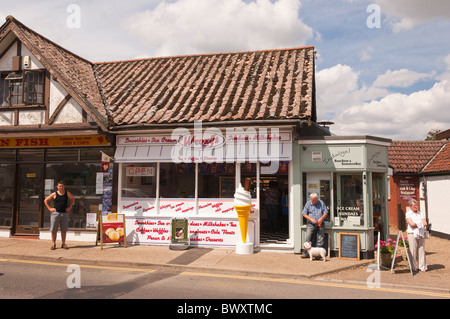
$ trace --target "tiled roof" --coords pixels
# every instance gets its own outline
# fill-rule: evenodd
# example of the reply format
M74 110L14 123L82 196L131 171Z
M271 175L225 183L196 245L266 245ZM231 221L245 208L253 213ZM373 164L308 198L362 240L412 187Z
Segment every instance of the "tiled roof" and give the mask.
M27 27L13 17L8 15L7 22L0 28L0 41L10 42L12 39L11 32L24 43L42 64L65 88L79 104L83 106L89 115L93 118L101 121L106 129L107 123L107 116L94 75L92 63L70 52Z
M315 121L314 78L314 47L290 49L220 54L199 55L144 59L140 60L102 63L95 64L95 69L107 107L111 113L114 125L136 124L187 123L198 120L211 122L241 120L296 119L310 118Z
M216 122L240 120L277 120L316 119L314 69L314 47L233 53L182 56L99 63L92 63L74 54L28 28L9 15L7 21L0 29L0 52L12 42L11 32L24 43L49 72L61 83L72 96L103 129L116 126L158 124L191 123L195 121Z
M445 143L445 141L393 141L389 148L389 164L393 169L395 173L420 173L424 167L442 147Z
M445 145L428 164L422 171L422 173L435 173L450 172L450 142L447 142Z

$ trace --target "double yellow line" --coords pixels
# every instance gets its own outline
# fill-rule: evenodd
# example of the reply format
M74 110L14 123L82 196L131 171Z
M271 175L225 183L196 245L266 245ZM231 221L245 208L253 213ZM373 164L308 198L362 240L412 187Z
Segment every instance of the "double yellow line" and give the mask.
M367 286L353 285L340 283L309 281L304 281L293 279L291 279L247 276L233 275L192 272L181 272L180 275L190 276L222 278L255 281L270 282L313 286L330 287L350 289L375 291L380 292L407 294L433 297L440 298L450 298L450 293L445 293L424 291L395 288L371 288ZM81 268L99 269L121 271L130 271L151 273L158 271L153 269L138 268L132 267L118 267L94 265L84 265L76 264ZM35 264L53 266L64 266L66 267L73 264L41 261L16 259L0 259L0 262Z

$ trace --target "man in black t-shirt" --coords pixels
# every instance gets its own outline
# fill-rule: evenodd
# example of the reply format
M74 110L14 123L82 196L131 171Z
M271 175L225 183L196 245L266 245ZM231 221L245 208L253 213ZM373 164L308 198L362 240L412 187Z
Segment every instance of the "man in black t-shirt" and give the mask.
M56 249L56 242L58 227L59 225L61 230L62 248L69 249L65 243L66 237L66 233L68 229L68 224L69 218L68 214L72 208L75 202L75 200L73 196L70 192L65 190L64 182L58 182L57 187L57 191L49 195L44 201L45 204L51 213L51 223L50 230L52 234L52 244L51 248L52 250ZM53 207L50 206L50 203L53 199Z

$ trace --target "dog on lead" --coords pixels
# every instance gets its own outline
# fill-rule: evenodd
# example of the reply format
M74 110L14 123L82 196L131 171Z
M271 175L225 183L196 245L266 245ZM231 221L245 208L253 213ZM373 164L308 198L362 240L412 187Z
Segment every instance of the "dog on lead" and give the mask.
M326 259L326 251L324 248L320 247L311 247L311 242L305 242L303 246L303 247L308 253L312 262L313 258L313 257L320 256L325 263Z

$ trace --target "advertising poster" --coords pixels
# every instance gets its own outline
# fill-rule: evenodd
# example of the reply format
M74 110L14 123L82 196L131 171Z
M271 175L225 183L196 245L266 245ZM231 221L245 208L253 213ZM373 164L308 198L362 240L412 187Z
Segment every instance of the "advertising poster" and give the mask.
M126 247L125 215L121 214L108 214L102 215L101 230L100 228L101 234L101 243L117 243L124 243Z
M406 179L400 179L398 184L399 194L399 198L400 200L404 200L406 201L410 199L414 199L417 200L417 189L418 187L416 182L417 181L408 179L404 178Z
M172 226L171 239L171 243L174 244L189 244L189 239L188 235L189 229L189 221L190 220L182 218L184 219L172 219L171 222Z
M212 246L235 247L236 243L241 240L239 225L237 218L233 219L201 219L203 218L188 219L180 218L181 221L187 220L189 224L182 227L172 226L172 218L159 218L137 217L129 216L126 218L127 228L127 241L133 244L151 244L170 245L172 242L172 231L175 230L174 236L181 237L174 240L182 240L181 235L188 234L188 242L190 246ZM249 220L248 233L248 237L251 242L255 243L256 224L255 220ZM177 228L179 233L176 234Z

